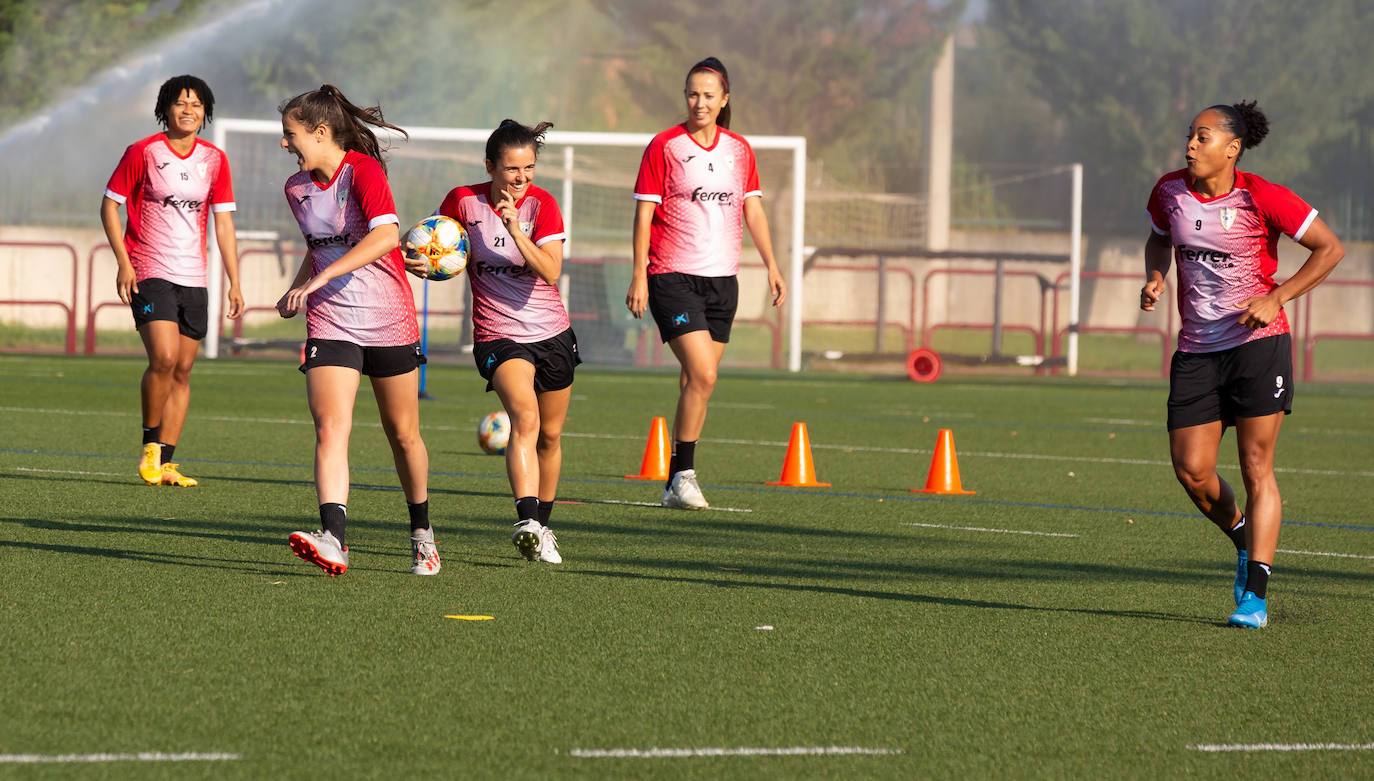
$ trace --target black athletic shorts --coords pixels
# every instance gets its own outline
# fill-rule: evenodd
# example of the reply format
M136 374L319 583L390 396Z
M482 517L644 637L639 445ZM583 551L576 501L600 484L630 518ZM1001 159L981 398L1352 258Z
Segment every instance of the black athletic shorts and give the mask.
M367 376L383 378L405 374L428 362L418 342L407 345L376 347L365 347L349 341L308 338L305 348L305 361L298 369L304 373L319 366L339 366L354 369Z
M736 276L720 277L708 277L673 272L648 275L648 301L650 310L658 326L662 341L666 343L678 336L693 331L708 330L713 342L728 343L738 303L738 280Z
M495 389L491 382L497 368L504 362L514 359L523 359L535 367L534 387L537 392L556 391L569 387L573 383L575 367L582 363L574 330L570 328L553 337L539 342L521 343L505 338L495 340L476 342L473 347L473 356L480 375L488 381L486 391Z
M148 278L137 283L138 292L131 294L131 308L136 328L152 321L163 320L177 322L180 334L196 340L203 340L208 331L208 293L206 288L182 286L161 278Z
M1227 426L1234 425L1236 417L1261 417L1281 412L1291 414L1293 392L1291 336L1287 333L1255 340L1230 349L1207 353L1175 352L1171 363L1167 426L1170 430L1220 421Z

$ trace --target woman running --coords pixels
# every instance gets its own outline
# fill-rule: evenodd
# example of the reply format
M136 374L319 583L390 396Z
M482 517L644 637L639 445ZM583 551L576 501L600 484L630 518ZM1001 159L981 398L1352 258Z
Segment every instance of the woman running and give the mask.
M469 273L473 299L474 359L488 391L495 390L512 423L505 455L508 478L515 501L516 528L511 541L527 560L561 564L557 541L549 525L561 469L561 437L569 406L575 366L581 362L576 340L557 285L561 273L565 232L558 204L548 192L534 185L536 163L548 122L529 127L508 118L489 136L485 149L485 165L490 181L455 188L449 192L436 212L461 221L469 235ZM422 262L412 262L411 269L423 275Z
M1289 190L1236 167L1243 154L1266 138L1269 122L1254 102L1210 106L1195 117L1188 131L1185 168L1166 174L1155 185L1147 206L1153 229L1145 245L1146 282L1140 293L1140 309L1151 312L1165 291L1165 279L1172 260L1177 259L1181 327L1171 365L1167 423L1175 475L1199 510L1231 539L1238 554L1230 625L1257 628L1267 625L1267 590L1280 530L1282 507L1272 461L1282 419L1291 412L1294 392L1291 337L1283 305L1310 290L1327 277L1345 253L1340 241L1310 206ZM1227 426L1234 426L1246 499L1243 511L1230 485L1216 473L1219 443ZM1275 284L1278 234L1286 234L1311 252L1301 268L1283 284Z
M662 506L701 510L709 506L698 484L694 455L738 305L738 274L743 228L747 227L765 266L774 308L785 301L785 283L775 261L752 148L743 137L730 131L730 81L725 66L716 58L706 58L688 70L684 93L688 115L686 121L656 135L645 151L634 190L633 267L625 304L636 319L648 308L681 367L668 481L662 499Z
M129 145L110 179L101 204L101 222L118 264L116 287L121 302L128 304L149 361L141 380L142 450L137 472L147 485L197 486L197 481L180 473L175 452L189 408L189 378L203 338L209 329L206 244L209 214L214 213L216 241L229 282L227 316L237 319L243 311L233 216L235 205L227 156L197 134L213 118L214 97L207 83L193 75L179 75L161 84L153 114L165 130ZM122 204L128 212L127 231L121 224L118 210Z
M322 530L290 534L292 552L337 577L349 568L345 533L349 484L348 449L354 403L362 374L369 376L408 508L413 574L432 575L441 569L428 516L427 485L428 455L419 430L418 367L427 361L420 348L414 301L399 248L398 220L374 126L405 132L384 121L380 109L355 107L337 88L329 84L297 96L282 104L282 148L295 155L300 171L287 179L284 193L309 247L291 287L276 305L282 317L289 318L306 308L308 337L304 365L308 400L316 431L315 476Z

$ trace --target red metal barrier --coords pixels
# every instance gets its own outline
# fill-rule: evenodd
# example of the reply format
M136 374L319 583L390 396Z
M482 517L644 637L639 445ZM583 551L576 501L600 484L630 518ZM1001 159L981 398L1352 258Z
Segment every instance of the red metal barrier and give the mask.
M959 269L946 268L929 270L922 278L921 287L922 314L921 319L921 347L931 347L931 334L936 329L958 329L991 330L998 326L995 322L974 323L966 322L949 322L935 325L930 325L929 283L932 278L938 275L961 276L996 276L999 272L994 269ZM1046 325L1045 280L1039 273L1032 271L1003 270L999 273L1005 277L1021 277L1032 278L1041 283L1042 291L1040 305L1040 327L1002 325L1003 330L1024 331L1031 333L1035 342L1037 354L1044 355Z
M1327 278L1318 287L1308 291L1303 298L1303 307L1300 318L1294 317L1294 321L1301 320L1303 337L1303 381L1312 381L1314 376L1315 351L1319 339L1364 340L1374 339L1374 334L1367 332L1362 333L1350 332L1318 332L1312 328L1312 311L1316 308L1314 297L1319 291L1333 287L1374 287L1374 280L1335 280ZM1294 338L1294 344L1298 344L1298 339Z
M867 321L803 320L802 327L811 326L872 327L876 330L875 341L875 352L884 352L881 335L883 329L890 325L897 327L903 332L903 353L910 353L914 348L914 335L916 328L916 284L914 272L904 267L890 268L885 264L853 265L816 263L810 265L809 270L869 272L874 272L879 275L877 297L880 304L874 311L880 312L884 309L881 305L887 275L896 274L906 277L908 284L908 317L906 325L880 317Z
M67 323L65 339L65 353L71 355L76 354L77 336L77 322L79 258L77 251L72 245L62 242L12 241L0 241L0 246L54 250L64 249L70 254L72 261L72 271L71 298L70 303L54 300L0 299L0 305L14 305L55 306L65 310Z
M1078 333L1109 333L1157 335L1161 340L1161 377L1168 377L1171 356L1174 348L1176 294L1168 289L1162 299L1165 304L1164 321L1159 328L1116 326L1095 326L1079 322ZM1116 279L1139 280L1143 286L1143 273L1089 271L1080 271L1080 279ZM1052 291L1052 323L1059 323L1060 292L1064 284L1071 272L1064 272L1054 279ZM1054 357L1060 356L1063 337L1069 330L1065 327L1054 331L1052 343ZM1136 305L1136 299L1132 298L1127 304Z

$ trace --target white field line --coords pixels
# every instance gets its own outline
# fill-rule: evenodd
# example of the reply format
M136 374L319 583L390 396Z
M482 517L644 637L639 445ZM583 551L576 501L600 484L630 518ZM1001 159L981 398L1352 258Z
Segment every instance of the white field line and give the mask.
M1074 538L1081 537L1077 534L1067 533L1055 533L1021 530L998 529L990 528L958 526L912 522L901 522L900 526L908 526L957 530L992 533L1016 534L1040 536Z
M662 508L661 503L650 502L598 499L587 499L569 499L565 501L588 504L606 504ZM718 511L744 513L750 513L754 510L747 508L737 508L712 505L707 510L712 511Z
M1257 744L1199 744L1188 747L1194 750L1211 753L1222 752L1260 752L1333 751L1369 751L1374 750L1374 743L1354 744L1322 743L1295 743L1289 744L1267 743Z
M127 473L116 473L80 470L43 469L26 467L14 467L13 471L17 472L36 473L59 474L64 474L86 476L107 476L116 477L127 476Z
M1172 467L1171 462L1155 459L1118 458L1054 454L1014 453L991 451L962 451L961 456L1026 460L1159 467ZM933 448L908 448L816 443L812 442L811 449L847 452L862 452L904 455L931 455ZM103 412L79 410L8 407L0 407L0 412L12 412L28 414L51 414L114 417L136 417L139 412ZM1374 478L1374 470L1327 470L1275 467L1276 474ZM225 422L305 425L314 425L311 420L286 418L254 418L230 416L207 416L197 415L197 419ZM752 446L785 447L790 443L785 441L704 438L701 442ZM633 434L629 435L574 432L564 431L563 437L576 438L643 441L644 435ZM468 431L471 427L424 424L421 428L428 431ZM379 428L381 423L364 420L355 421L354 427ZM1238 469L1238 465L1222 463L1219 468L1230 470Z
M1374 560L1374 555L1364 555L1340 553L1328 552L1320 552L1278 549L1277 552L1286 554L1349 558Z
M0 754L0 764L57 764L123 762L174 762L197 761L229 761L241 759L240 754L224 753L181 753L139 752L135 753L58 754Z
M703 757L745 756L851 755L898 755L904 753L899 749L835 746L809 747L796 747L691 748L609 749L570 749L568 755L580 758L680 758Z

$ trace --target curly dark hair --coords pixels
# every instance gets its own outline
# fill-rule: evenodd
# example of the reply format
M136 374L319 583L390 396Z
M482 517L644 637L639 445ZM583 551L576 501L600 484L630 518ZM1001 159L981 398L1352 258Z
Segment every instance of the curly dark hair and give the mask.
M1259 145L1268 134L1269 124L1266 115L1257 108L1257 101L1242 101L1230 105L1222 104L1210 106L1207 110L1214 110L1223 116L1224 121L1220 127L1242 141L1241 153L1236 157L1238 161L1245 150Z
M169 128L167 117L167 111L180 97L183 92L188 90L194 92L204 107L204 125L209 125L213 119L214 96L208 84L196 76L185 74L168 79L160 87L154 110L155 117L165 130Z

